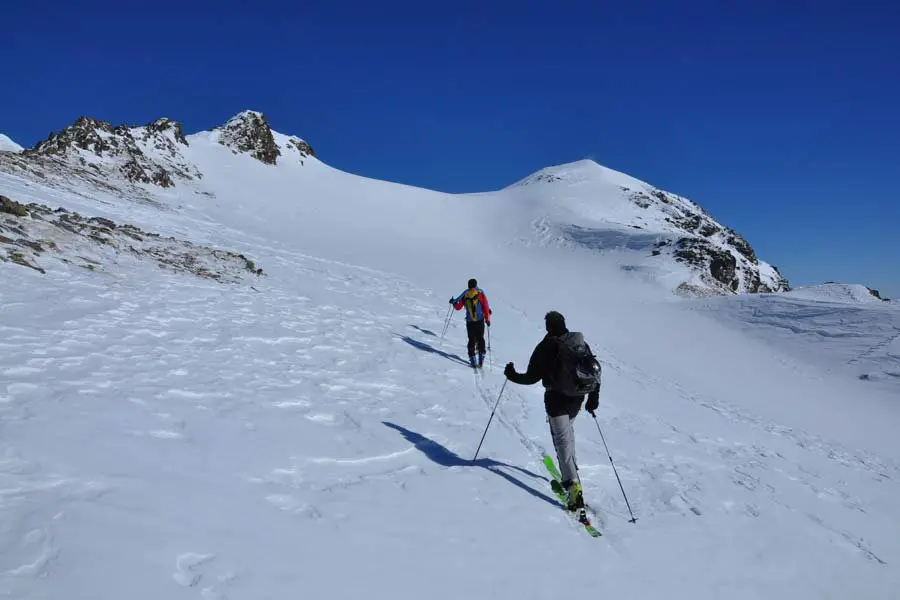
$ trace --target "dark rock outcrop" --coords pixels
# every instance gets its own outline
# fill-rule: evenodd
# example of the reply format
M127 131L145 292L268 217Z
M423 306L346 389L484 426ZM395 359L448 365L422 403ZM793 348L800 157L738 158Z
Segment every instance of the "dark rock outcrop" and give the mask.
M314 151L312 147L306 142L297 138L293 137L287 142L300 152L304 157L309 156L316 156Z
M735 276L736 260L730 253L725 252L711 251L710 272L717 281L729 286L736 291L738 286L738 282Z
M71 165L83 168L89 167L98 172L111 168L118 171L129 182L169 188L176 184L173 175L186 179L199 178L199 173L185 164L179 152L179 147L188 145L180 123L167 118L159 119L143 127L114 126L108 122L81 116L75 123L57 133L51 133L48 138L22 153L25 159L64 159ZM96 161L91 157L113 159L106 164Z
M734 256L729 252L721 250L703 238L681 238L675 245L674 257L679 261L700 269L701 274L708 274L714 281L723 286L725 290L735 291L739 289L740 281L737 276L737 262ZM755 288L759 288L759 277L756 273ZM748 283L748 287L752 287L752 278Z
M22 155L53 155L66 154L76 148L101 156L109 152L112 148L113 142L111 136L115 135L115 129L110 123L81 116L71 125L59 132L53 132L43 141L39 142L34 148L24 150Z
M109 252L152 260L161 267L225 283L238 283L247 275L261 276L264 272L252 260L241 254L194 244L188 241L164 238L158 234L144 231L130 224L119 225L103 217L85 217L61 208L54 210L46 206L33 203L26 206L0 195L0 207L3 213L10 216L0 220L0 262L11 262L45 274L53 260L76 265L91 271L102 271ZM93 253L95 258L87 257Z
M271 129L267 120L263 114L252 111L244 111L231 119L219 129L220 133L219 143L229 148L236 153L248 153L253 157L265 164L275 165L281 152L276 143Z
M5 213L20 217L28 216L29 212L25 206L4 196L0 195L0 213Z
M727 243L733 247L742 255L755 265L758 265L758 259L753 249L747 241L741 235L730 229L728 229L728 234Z
M146 126L146 131L150 134L157 134L172 130L176 141L188 147L188 142L183 133L182 125L178 122L164 117L156 120Z

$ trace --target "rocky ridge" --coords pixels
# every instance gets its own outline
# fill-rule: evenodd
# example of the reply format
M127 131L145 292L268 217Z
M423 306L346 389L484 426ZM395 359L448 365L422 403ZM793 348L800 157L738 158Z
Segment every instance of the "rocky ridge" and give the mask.
M161 118L143 126L117 125L83 116L61 131L53 133L33 147L19 152L0 152L0 170L39 180L55 188L77 193L79 182L111 191L126 185L129 199L157 204L152 188L172 188L179 184L200 180L204 176L184 153L190 146L190 139L184 133L181 123L168 118ZM213 131L220 144L235 153L245 153L267 165L276 165L280 157L295 159L302 164L305 158L316 155L311 146L300 138L273 133L265 115L252 111L243 111Z
M763 278L760 267L761 263L751 245L739 233L719 223L703 208L689 199L655 188L647 190L633 190L622 187L623 191L631 202L643 209L654 208L663 213L673 235L663 236L656 245L653 255L658 256L667 251L677 261L691 266L698 270L702 281L723 293L734 293L738 292L757 293L788 291L791 286L776 267L767 265L774 272L774 276Z
M218 139L218 143L228 148L235 154L244 153L267 165L276 165L280 159L291 151L298 153L301 164L307 156L315 156L313 149L308 143L294 136L282 136L273 132L267 118L262 113L255 111L243 111L230 119L222 126L214 130Z
M118 224L103 217L86 217L62 208L53 209L39 204L23 204L0 195L0 262L11 262L44 274L55 265L66 264L75 265L90 271L104 272L121 259L128 258L153 261L162 268L224 283L239 283L249 276L260 277L264 273L253 261L241 254L194 244L190 242L148 232L129 224Z
M181 156L180 148L188 146L181 124L166 118L159 119L143 127L114 126L107 122L81 116L74 124L57 133L53 133L33 148L24 150L20 155L24 160L58 158L70 165L93 170L104 176L108 170L118 171L129 183L152 185L164 188L174 187L176 178L189 180L201 177L200 172Z

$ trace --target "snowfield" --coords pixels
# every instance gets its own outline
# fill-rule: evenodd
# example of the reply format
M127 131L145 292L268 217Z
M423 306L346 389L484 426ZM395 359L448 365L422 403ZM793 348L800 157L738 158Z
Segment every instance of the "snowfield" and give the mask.
M291 149L279 133L282 157L272 166L219 144L218 132L190 135L182 158L204 176L163 188L111 179L108 188L61 176L42 179L12 168L0 173L0 193L16 201L58 206L245 255L265 270L238 283L220 283L110 252L97 254L100 272L39 256L46 273L0 261L0 597L23 599L98 599L465 598L546 598L564 594L642 599L897 598L900 593L900 443L895 431L900 418L900 313L894 304L814 291L685 299L670 293L690 273L676 261L649 263L640 233L624 236L633 207L590 200L608 176L617 185L631 182L598 166L603 177L558 188L545 180L488 194L455 196L353 176ZM561 310L598 353L605 371L598 418L638 522L632 524L595 424L585 413L575 422L580 471L602 538L591 539L556 505L540 457L552 449L538 387L507 386L477 462L470 462L503 383L502 366L511 360L523 371L549 309ZM491 367L476 375L465 364L465 328L458 312L441 341L448 300L476 276L494 308ZM591 228L590 243L575 243L558 232ZM571 179L595 168L578 163L561 171Z

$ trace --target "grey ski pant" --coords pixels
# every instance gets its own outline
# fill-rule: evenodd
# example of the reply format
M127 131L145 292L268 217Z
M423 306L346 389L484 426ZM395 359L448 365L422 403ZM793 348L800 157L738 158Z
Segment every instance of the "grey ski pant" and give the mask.
M552 439L556 451L563 482L574 482L578 480L575 452L574 424L575 415L563 414L558 416L548 417Z

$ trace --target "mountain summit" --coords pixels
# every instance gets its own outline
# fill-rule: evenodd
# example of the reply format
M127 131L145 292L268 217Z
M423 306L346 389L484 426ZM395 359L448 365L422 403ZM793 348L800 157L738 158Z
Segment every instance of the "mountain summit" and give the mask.
M532 203L551 198L552 213L541 223L561 239L575 245L601 251L630 250L645 257L629 267L645 271L668 259L690 267L696 277L679 285L677 291L686 295L741 292L752 293L786 291L789 285L777 268L759 260L753 248L740 234L719 222L695 202L589 160L583 160L538 170L505 190Z

